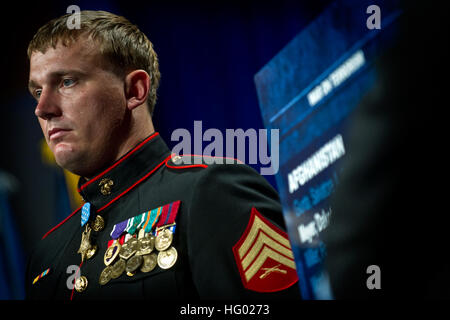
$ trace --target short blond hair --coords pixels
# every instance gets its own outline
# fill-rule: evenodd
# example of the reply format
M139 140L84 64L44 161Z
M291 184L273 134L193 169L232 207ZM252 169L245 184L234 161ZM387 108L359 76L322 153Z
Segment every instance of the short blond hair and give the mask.
M137 26L128 21L126 18L104 11L93 11L85 10L80 12L80 29L68 29L67 20L73 14L67 14L52 20L47 23L40 28L33 37L29 44L27 52L29 60L33 52L38 51L44 53L51 45L54 49L59 42L65 46L69 46L78 39L80 35L86 35L97 41L100 45L99 49L101 54L113 69L111 70L119 76L123 76L128 72L135 69L143 69L149 74L151 81L151 87L147 100L150 114L153 114L157 98L157 90L159 86L160 76L159 65L157 55L153 48L153 44L149 41L145 34L139 30Z

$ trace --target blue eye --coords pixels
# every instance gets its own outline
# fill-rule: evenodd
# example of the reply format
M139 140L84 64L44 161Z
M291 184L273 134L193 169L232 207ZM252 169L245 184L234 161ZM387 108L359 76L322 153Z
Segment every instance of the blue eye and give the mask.
M74 82L74 80L72 79L64 79L63 82L63 86L67 87L73 84Z
M42 90L41 89L37 89L36 91L35 89L35 95L38 99L39 98L42 92Z

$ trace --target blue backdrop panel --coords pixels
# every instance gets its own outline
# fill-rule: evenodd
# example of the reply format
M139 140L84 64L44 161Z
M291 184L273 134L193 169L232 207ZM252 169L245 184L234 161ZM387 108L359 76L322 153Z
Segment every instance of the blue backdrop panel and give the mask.
M319 235L328 225L332 210L329 199L339 180L339 165L345 158L347 132L350 116L365 93L372 88L377 79L375 61L396 39L397 19L401 14L399 1L377 1L380 12L381 29L369 29L366 22L373 22L372 11L367 12L367 8L374 3L367 1L355 1L345 0L334 2L254 76L261 110L266 129L280 129L280 170L276 178L296 262L302 295L305 299L331 299L332 294L323 265L326 249Z

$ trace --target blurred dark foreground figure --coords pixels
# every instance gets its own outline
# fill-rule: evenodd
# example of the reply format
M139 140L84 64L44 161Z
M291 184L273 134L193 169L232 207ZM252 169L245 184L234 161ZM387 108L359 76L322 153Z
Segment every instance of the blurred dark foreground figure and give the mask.
M364 98L355 114L347 149L347 159L342 168L342 179L332 199L333 214L329 226L322 235L328 249L326 263L335 299L384 298L394 299L417 298L450 298L450 268L448 248L450 241L447 187L448 175L445 152L448 125L445 116L448 103L444 103L444 96L448 91L448 34L447 13L436 5L408 3L402 19L401 39L394 48L381 57L377 64L380 79L372 91ZM367 281L375 272L366 269L373 264L380 268L380 289L368 290Z

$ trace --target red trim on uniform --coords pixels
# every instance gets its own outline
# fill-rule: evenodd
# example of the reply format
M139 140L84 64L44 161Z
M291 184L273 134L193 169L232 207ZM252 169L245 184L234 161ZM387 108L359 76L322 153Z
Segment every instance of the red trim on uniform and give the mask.
M83 207L81 206L73 212L67 217L57 225L47 232L42 238L42 240L44 239L50 234L58 228L68 220Z
M124 195L130 191L156 171L160 166L170 159L171 156L168 156L167 158L160 163L144 176L137 181L127 189L120 194L114 198L109 202L97 210L97 212L101 212L102 211L108 207Z
M150 176L152 174L163 164L171 157L169 156L164 160L160 163L148 173L123 192L99 209L98 208L97 212L100 212L108 207L116 201L135 187ZM66 218L62 221L56 226L54 227L44 235L42 239L43 239L58 228L63 224L71 217L83 207L81 205L79 208L72 213Z
M70 300L71 301L72 301L74 293L75 288L75 284L78 277L77 276L76 274L75 279L75 281L74 286L71 293ZM77 274L80 272L81 268L81 267L83 264L83 262L81 262L77 271Z
M177 154L172 154L170 158L170 159L167 160L166 165L168 167L174 169L183 169L187 168L198 167L206 168L209 166L205 164L195 164L180 166L173 166L168 164L167 162ZM182 157L185 156L204 157L211 158L216 158L229 159L237 161L243 164L243 163L245 163L238 159L227 157L217 157L201 155L189 154L188 154L179 155Z
M264 230L259 229L255 238L245 254L241 258L239 255L239 249L247 238L254 225L256 215L271 229L283 237L288 239L287 233L277 227L258 212L256 208L252 207L249 222L241 237L232 249L236 262L237 267L244 287L250 290L260 292L273 292L285 290L297 282L298 278L296 270L286 265L275 260L275 257L268 256L251 279L247 280L245 276L246 270L243 269L242 262L253 248L260 233L262 232L279 245L290 250L291 250L278 241L269 236ZM249 269L265 248L279 254L295 263L293 259L285 255L274 248L268 243L263 243L262 247L255 256L252 262L247 266L247 270ZM270 269L275 269L271 273ZM281 269L276 269L280 266Z
M208 166L209 165L201 164L197 164L181 166L173 166L168 164L168 161L172 159L177 154L171 154L171 155L166 161L166 163L165 163L168 168L177 169L181 169L197 167L207 168Z
M191 165L181 166L176 166L178 167L171 166L166 163L166 165L168 168L175 169L181 169L192 168L197 167L206 168L209 166L202 164Z
M134 148L107 169L81 186L82 187L78 188L78 192L80 192L84 189L89 185L110 171L121 163L128 158L134 153L138 150L144 145L155 137L160 134L157 131L140 143Z

